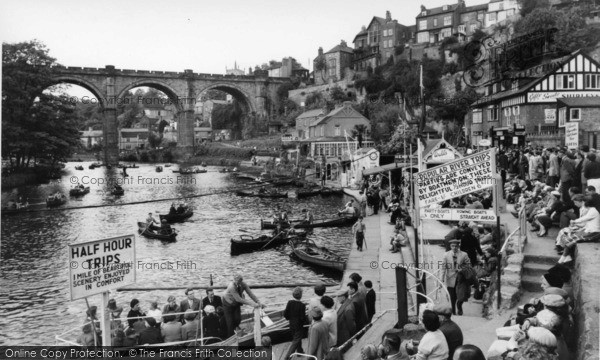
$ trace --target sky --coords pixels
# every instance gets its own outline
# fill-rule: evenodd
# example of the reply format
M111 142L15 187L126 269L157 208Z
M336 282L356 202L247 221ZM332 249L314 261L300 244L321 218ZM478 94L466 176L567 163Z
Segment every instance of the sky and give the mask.
M202 0L160 1L155 0L129 1L20 0L16 1L0 1L0 38L1 42L14 43L37 39L46 45L57 62L65 66L100 67L111 65L121 69L168 71L182 72L186 68L198 73L224 74L227 68L233 68L235 63L243 70L274 60L280 61L284 57L293 57L312 72L312 61L317 55L319 46L327 51L344 40L353 48L352 41L363 25L367 26L373 16L385 17L386 9L391 12L392 18L405 25L413 25L422 4L429 8L457 2L446 0L425 0L418 2L407 0L388 1L378 0L359 1L353 0L307 0L303 1L249 0L209 1ZM467 0L467 6L485 3L485 0ZM87 91L80 88L69 92Z

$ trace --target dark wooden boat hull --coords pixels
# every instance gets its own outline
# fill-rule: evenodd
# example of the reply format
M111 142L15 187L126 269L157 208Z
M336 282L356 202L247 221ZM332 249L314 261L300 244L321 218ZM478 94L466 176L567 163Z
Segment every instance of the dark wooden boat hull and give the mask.
M156 167L156 172L162 172L163 170L163 168L159 166L160 167Z
M168 223L182 222L189 218L193 215L193 211L189 210L181 214L173 214L159 215L159 217L161 221L161 223L163 219L167 220Z
M90 192L90 187L86 187L83 189L71 189L69 193L71 197L72 196L81 196L85 195Z
M176 241L176 238L177 234L175 231L171 234L167 235L164 235L153 232L146 229L146 224L141 222L138 222L138 232L139 234L148 238L158 239L159 240L172 242Z
M273 236L267 235L262 235L258 237L254 237L249 235L240 235L239 238L231 238L231 254L234 255L257 251L264 249L273 248L287 243L291 240L307 236L306 233L298 233L300 234L288 235L281 235L273 240Z
M245 191L236 191L236 194L239 196L253 197L266 198L286 198L288 197L287 192L285 193L281 193L271 194L267 193L265 194L261 194L253 192Z
M332 258L328 260L310 253L305 246L299 247L293 247L293 254L299 259L303 262L310 265L337 271L343 272L345 269L346 262L340 259L336 255L332 253L328 250L324 248L319 248L315 246L310 246L309 248L316 252L321 253L326 253L331 254Z
M62 197L58 199L47 199L46 201L47 207L56 207L65 204L67 200L65 196Z
M316 220L311 224L300 224L294 225L294 228L306 228L329 227L340 227L351 226L357 221L357 217L339 217L339 218L320 220Z
M124 195L124 189L120 190L114 190L113 189L112 194L116 196L120 196Z

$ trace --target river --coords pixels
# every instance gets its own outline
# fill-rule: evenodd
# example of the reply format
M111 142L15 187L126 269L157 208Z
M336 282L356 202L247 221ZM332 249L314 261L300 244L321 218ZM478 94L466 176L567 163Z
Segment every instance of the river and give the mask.
M233 192L189 198L188 203L194 210L194 216L184 223L172 225L179 233L176 243L167 243L138 236L136 221L143 221L151 211L158 220L158 213L168 213L170 201L160 201L142 204L120 205L132 202L194 196L245 187L246 181L238 180L229 173L218 173L218 167L207 167L208 173L188 175L171 173L178 166L168 167L158 174L154 166L146 165L127 170L129 177L122 177L121 170L101 168L88 169L89 162L67 163L64 176L47 184L16 188L2 194L2 205L21 196L32 204L33 208L45 209L44 198L57 190L67 194L73 183L79 182L91 187L91 192L80 199L70 199L64 207L80 207L98 205L114 205L94 208L45 211L2 216L1 231L2 245L0 271L0 345L51 345L55 343L55 335L80 327L85 318L86 300L70 301L67 244L136 233L136 257L146 265L137 268L137 286L154 287L199 284L208 285L211 274L215 286L228 284L235 273L242 273L248 284L274 284L296 282L339 281L341 274L328 273L304 265L290 258L290 248L285 247L235 256L230 255L230 238L238 234L260 233L260 219L269 217L278 206L291 212L291 218L300 217L302 208L311 208L316 219L329 217L343 206L346 197L266 199L236 196ZM151 301L157 301L161 309L169 295L176 295L178 302L185 298L183 290L170 291L154 290L110 293L124 309L122 316L126 316L132 298L141 300L142 309L147 310ZM350 228L316 228L311 239L345 257L350 253ZM254 291L269 310L278 310L291 296L291 289L276 288ZM119 181L125 190L125 196L115 197L106 191L110 181ZM90 305L100 306L101 295L88 298ZM306 288L303 296L308 299L314 293ZM84 171L75 171L75 165L84 165ZM170 262L175 266L160 266ZM196 297L206 295L196 291Z

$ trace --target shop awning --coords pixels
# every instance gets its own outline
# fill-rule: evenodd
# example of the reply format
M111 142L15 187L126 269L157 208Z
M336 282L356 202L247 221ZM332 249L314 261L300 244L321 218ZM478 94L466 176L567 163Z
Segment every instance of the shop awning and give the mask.
M363 176L368 176L379 173L384 172L398 170L404 168L410 167L414 164L406 163L390 163L392 164L388 164L381 166L371 168L363 170Z

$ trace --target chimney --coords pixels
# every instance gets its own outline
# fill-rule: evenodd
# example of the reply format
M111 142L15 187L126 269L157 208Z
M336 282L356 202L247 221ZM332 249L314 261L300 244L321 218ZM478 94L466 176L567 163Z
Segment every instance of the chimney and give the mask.
M321 56L323 55L323 48L321 47L319 47L318 51L318 55Z
M391 14L390 11L386 11L386 21L388 21L388 22L392 20L391 18Z
M366 26L363 25L361 28L361 31L366 31Z
M426 11L426 7L423 5L421 5L421 12Z
M347 47L347 44L345 40L341 40L341 46L346 47Z

